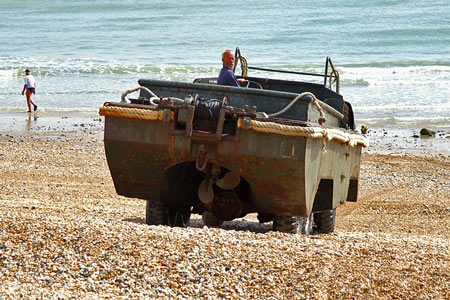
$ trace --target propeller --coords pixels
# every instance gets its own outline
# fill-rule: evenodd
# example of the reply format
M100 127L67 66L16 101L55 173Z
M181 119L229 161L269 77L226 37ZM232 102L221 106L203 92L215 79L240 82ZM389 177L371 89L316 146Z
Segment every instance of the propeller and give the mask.
M200 184L198 190L198 196L202 203L210 203L214 200L214 196L213 185L214 183L220 188L224 190L231 190L237 187L240 183L241 179L239 174L235 172L229 172L224 175L221 179L218 179L221 170L219 165L213 164L211 166L210 172L206 172L205 178Z
M215 182L216 185L222 189L227 190L231 190L237 187L239 184L241 180L241 178L239 174L235 172L229 171L231 172L226 173L223 177Z
M198 190L198 196L202 203L209 203L213 201L214 197L214 193L212 185L212 180L209 185L205 178L200 184Z

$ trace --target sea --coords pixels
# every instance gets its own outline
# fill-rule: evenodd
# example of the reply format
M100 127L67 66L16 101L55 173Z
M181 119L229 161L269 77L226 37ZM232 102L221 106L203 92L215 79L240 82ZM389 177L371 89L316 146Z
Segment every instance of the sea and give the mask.
M26 99L21 94L25 69L29 67L37 82L37 92L34 97L40 118L48 114L75 112L95 114L105 101L119 101L122 92L138 86L138 78L191 81L196 78L217 76L222 65L220 56L224 50L239 47L249 66L323 74L326 58L330 57L341 78L340 92L353 106L357 125L393 128L450 128L450 0L363 0L271 1L267 0L249 1L190 0L186 1L124 0L60 0L20 1L0 0L0 118L12 114L26 113ZM250 70L249 75L293 80L322 82L321 78L289 74L276 74Z

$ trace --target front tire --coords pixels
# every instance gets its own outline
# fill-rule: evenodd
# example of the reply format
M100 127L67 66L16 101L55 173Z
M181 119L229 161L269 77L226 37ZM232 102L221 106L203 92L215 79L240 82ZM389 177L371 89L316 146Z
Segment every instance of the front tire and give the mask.
M273 230L285 233L290 233L295 234L299 232L299 218L294 216L274 216L273 221Z

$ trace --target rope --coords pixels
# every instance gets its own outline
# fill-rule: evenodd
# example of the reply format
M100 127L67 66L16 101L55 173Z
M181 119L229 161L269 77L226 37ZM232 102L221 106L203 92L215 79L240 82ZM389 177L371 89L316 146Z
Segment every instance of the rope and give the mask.
M240 49L237 49L238 57L239 60L241 65L241 76L246 77L247 77L248 71L248 65L247 61L245 57L241 56L240 51Z
M177 102L182 103L186 102L182 99L181 99L173 97L168 97L162 98L164 97L159 97L152 91L146 87L142 86L141 86L134 89L126 90L128 91L123 92L121 98L121 102L126 102L125 97L129 94L135 92L139 90L144 90L148 92L151 96L148 100L149 100L150 104L157 107L157 103L153 102L156 100L161 101L161 99L164 100L169 101L172 103Z
M317 127L304 127L280 124L273 122L263 122L255 120L250 120L250 129L259 132L278 134L290 136L297 136L309 138L321 138L325 141L334 140L347 144L351 147L359 145L366 147L368 146L367 139L362 136L357 134L353 134L336 129ZM163 111L157 111L144 109L113 106L109 106L108 103L100 108L99 112L100 116L108 116L149 120L163 120ZM243 128L243 120L241 117L238 121L238 128ZM173 112L171 112L171 121L174 117Z
M146 88L147 87L139 86L141 87L136 87L138 88L128 90L122 93L121 100L121 102L126 102L125 97L129 94L137 91L142 89L143 90L147 91L152 97L152 99L155 98L159 99L157 95L153 93L150 89ZM152 102L151 100L152 105L156 105Z
M198 120L211 120L213 121L218 120L220 108L221 110L223 103L223 101L216 99L205 99L201 97L196 100L195 105L195 119Z
M366 138L357 134L352 134L338 129L319 127L305 127L281 124L273 122L263 122L255 120L250 120L250 129L259 132L278 134L290 136L298 136L308 138L321 138L324 142L324 149L326 152L326 141L335 140L347 144L351 147L359 145L367 148L368 142ZM116 106L111 106L107 102L99 109L99 115L147 120L157 120L162 121L164 116L163 110L154 110ZM196 113L203 111L199 117L203 120L213 120L217 118L218 112L222 106L222 101L216 99L204 100L199 99L196 103ZM281 111L268 115L264 113L258 113L266 117L271 117L279 115L291 108L298 100L304 96L308 96L312 97L312 101L317 107L320 114L319 123L321 126L325 119L323 111L315 95L309 92L306 92L299 95ZM143 86L138 88L124 92L122 95L122 100L128 94L142 88L148 91L154 97L158 97L151 91ZM243 118L238 118L238 128L243 128ZM171 112L171 120L174 120L174 112ZM178 101L184 101L184 100L176 98L169 98Z
M321 126L325 121L326 123L326 119L323 110L314 94L310 92L305 92L298 95L283 109L275 113L269 114L268 113L268 117L274 117L282 114L289 110L298 100L305 96L310 96L312 99L312 103L318 108L320 116L318 122Z
M117 117L130 118L146 120L158 120L163 121L163 110L157 111L144 109L134 108L130 108L114 106L110 106L106 104L100 108L99 113L100 116L110 116ZM171 112L171 119L173 119L173 112Z
M347 144L352 147L359 145L366 147L368 146L368 142L363 136L356 134L352 134L338 129L318 127L306 127L287 125L271 122L263 122L255 120L250 120L250 129L259 132L278 134L290 136L298 136L308 138L319 138L324 140L324 142L332 140L336 140L342 143ZM243 128L243 119L239 119L238 124L238 128Z

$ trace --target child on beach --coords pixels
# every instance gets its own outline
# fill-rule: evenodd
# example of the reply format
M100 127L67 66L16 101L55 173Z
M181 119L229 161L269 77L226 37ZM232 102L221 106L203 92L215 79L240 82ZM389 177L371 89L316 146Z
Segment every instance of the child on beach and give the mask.
M36 83L33 75L30 74L30 70L26 69L25 71L26 75L24 81L25 79L25 83L22 91L22 95L24 95L25 90L26 91L26 95L28 108L28 112L31 112L31 104L33 104L34 110L35 112L37 109L37 105L32 101L31 96L32 92L34 95L36 91Z

